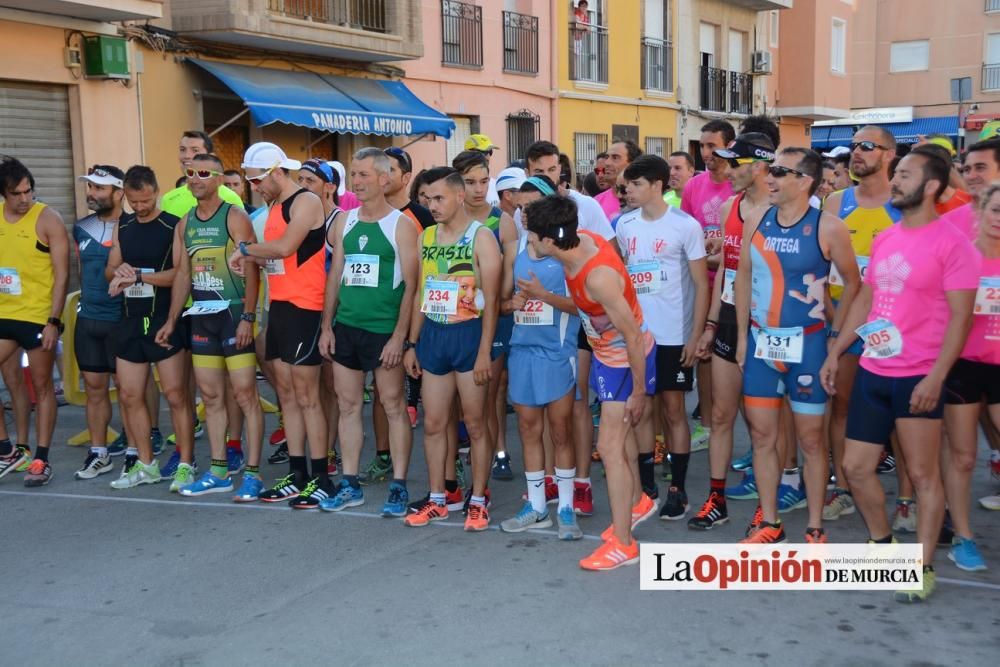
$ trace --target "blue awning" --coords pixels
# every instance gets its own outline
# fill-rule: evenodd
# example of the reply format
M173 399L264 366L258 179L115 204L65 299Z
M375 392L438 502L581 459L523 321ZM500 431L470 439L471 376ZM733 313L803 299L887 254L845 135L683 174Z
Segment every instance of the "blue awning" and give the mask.
M433 134L449 139L455 126L450 118L425 104L400 81L354 78L240 65L188 58L190 62L199 66L217 78L245 101L257 126L264 126L277 122L339 133L393 136Z
M958 137L958 116L947 116L943 117L933 117L915 118L909 123L894 123L876 124L891 131L896 139L897 143L916 143L919 139L918 135L941 134L951 137ZM817 147L830 147L849 144L854 134L863 124L851 125L816 126L811 127L812 146Z

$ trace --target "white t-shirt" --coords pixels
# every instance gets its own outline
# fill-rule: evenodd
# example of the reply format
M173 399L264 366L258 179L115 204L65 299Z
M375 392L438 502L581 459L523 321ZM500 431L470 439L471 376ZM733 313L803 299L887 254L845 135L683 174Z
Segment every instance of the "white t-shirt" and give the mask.
M662 217L654 221L644 220L640 208L624 214L618 220L616 236L638 296L645 320L658 345L684 345L690 337L693 325L693 314L696 291L690 273L689 262L706 257L703 229L699 222L679 209L670 207Z
M581 194L574 190L569 190L568 195L578 206L578 229L592 232L607 240L615 238L615 233L599 204L591 197ZM521 210L519 207L515 212L513 217L519 238L526 233L521 220Z
M492 206L498 206L500 201L499 193L496 188L496 179L491 176L488 186L488 191L486 197L486 201Z

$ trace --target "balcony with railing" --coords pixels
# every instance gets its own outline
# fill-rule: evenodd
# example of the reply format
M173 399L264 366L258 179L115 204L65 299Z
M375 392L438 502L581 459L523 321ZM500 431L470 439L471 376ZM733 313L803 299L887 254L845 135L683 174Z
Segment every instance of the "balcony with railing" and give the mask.
M576 81L604 84L608 83L608 27L593 25L577 21L572 21L569 28L569 79Z
M482 7L471 3L454 0L441 0L442 32L442 64L454 66L480 68L483 64L483 36Z
M172 29L184 36L264 50L299 53L372 62L417 58L423 54L420 0L171 0Z
M749 115L753 113L753 76L749 74L721 69L702 65L700 80L700 106L702 110Z
M1000 64L983 64L982 69L982 73L981 90L986 91L1000 91Z
M673 47L670 41L645 36L642 40L641 55L641 61L643 89L652 91L667 92L673 92Z
M507 11L503 11L504 34L503 38L504 58L504 71L522 74L537 74L539 70L538 57L539 46L538 31L538 17Z

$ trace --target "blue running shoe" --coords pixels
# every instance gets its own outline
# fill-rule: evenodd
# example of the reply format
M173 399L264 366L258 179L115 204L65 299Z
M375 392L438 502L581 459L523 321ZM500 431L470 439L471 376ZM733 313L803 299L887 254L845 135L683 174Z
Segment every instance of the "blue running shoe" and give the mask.
M745 454L732 462L731 467L734 470L740 472L752 468L752 450L748 450Z
M151 431L151 443L154 456L158 456L164 452L164 439L162 434L158 428L153 428Z
M320 501L319 506L321 510L333 512L339 511L364 504L364 496L363 491L360 487L356 489L352 487L346 480L341 480L339 489L335 495L324 499Z
M233 480L229 478L224 479L217 477L210 472L206 472L195 482L181 488L179 492L182 496L191 497L204 495L212 493L221 493L233 491Z
M113 457L125 454L128 447L127 440L127 436L123 428L123 430L114 441L108 445L108 454Z
M243 471L245 464L245 458L242 451L235 450L227 447L226 453L227 459L227 467L230 475L236 475Z
M381 510L381 514L383 518L405 517L407 512L407 506L409 502L408 492L406 488L400 484L394 482L389 484L388 494L388 498Z
M173 478L180 463L180 455L176 448L172 453L166 464L161 467L160 471L163 478Z
M726 488L725 493L727 499L736 500L753 500L758 499L758 492L753 471L751 469L744 472L743 478L739 484L735 486Z
M785 513L807 507L807 500L804 491L799 487L795 487L790 485L780 484L778 490L778 509L779 513Z
M263 483L260 477L249 474L245 474L239 488L233 496L233 501L237 503L249 503L258 501L260 493L263 491Z
M948 558L955 563L958 568L967 571L979 571L986 570L987 566L976 544L973 540L954 536L951 548L948 553Z

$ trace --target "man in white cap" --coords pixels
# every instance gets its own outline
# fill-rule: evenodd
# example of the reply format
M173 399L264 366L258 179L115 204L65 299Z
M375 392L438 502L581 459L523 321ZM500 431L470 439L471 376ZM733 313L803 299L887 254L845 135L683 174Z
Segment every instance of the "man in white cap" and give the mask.
M338 205L345 211L352 210L360 207L361 203L354 193L346 189L346 171L344 165L338 161L330 161L326 163L336 171L339 177L339 184L337 189Z
M515 198L521 186L527 178L523 169L519 167L507 167L497 176L495 185L499 198L499 208L513 218L517 209Z
M474 134L469 136L464 145L464 150L469 151L476 151L485 154L487 158L492 157L493 151L499 148L491 141L489 137L483 134ZM486 202L493 206L499 205L499 196L496 185L496 179L491 177L486 197Z
M838 146L822 154L823 157L830 160L834 163L834 172L835 176L834 185L834 191L844 190L854 185L850 171L851 149L846 146Z
M327 422L321 406L319 394L321 360L318 342L326 276L324 247L325 235L323 203L316 195L300 187L290 178L289 171L299 169L302 163L288 158L282 149L270 142L260 142L248 147L242 166L248 181L270 206L262 243L240 243L229 259L230 267L237 271L256 270L258 264L266 266L271 301L266 338L266 359L274 361L273 369L277 382L276 390L282 406L289 456L290 474L259 495L263 502L288 500L294 509L316 509L332 490L327 469ZM305 448L308 437L312 471L309 475Z

